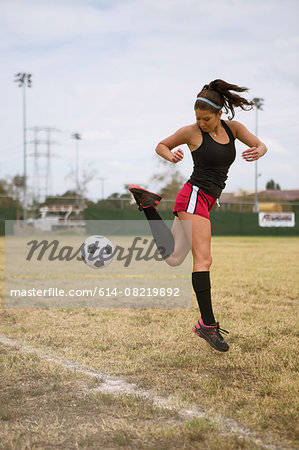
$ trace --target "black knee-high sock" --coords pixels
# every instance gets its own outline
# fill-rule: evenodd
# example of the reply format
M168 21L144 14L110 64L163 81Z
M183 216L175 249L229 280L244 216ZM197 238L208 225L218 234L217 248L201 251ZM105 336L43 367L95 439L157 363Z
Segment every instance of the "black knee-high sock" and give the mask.
M171 254L173 253L174 249L174 239L171 231L164 222L158 213L156 209L152 207L148 207L143 209L143 210L148 221L156 244L163 259L167 258Z
M195 291L202 319L205 325L211 325L215 323L215 318L213 312L211 300L210 271L202 271L200 272L192 272L192 283L194 291Z

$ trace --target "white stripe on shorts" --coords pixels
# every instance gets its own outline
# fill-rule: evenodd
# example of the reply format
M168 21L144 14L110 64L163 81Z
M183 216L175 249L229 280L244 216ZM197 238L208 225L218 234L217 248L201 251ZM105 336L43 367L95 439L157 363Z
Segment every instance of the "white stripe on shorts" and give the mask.
M197 198L199 188L198 187L193 185L192 188L191 196L190 197L188 206L186 212L190 213L194 213L196 208Z

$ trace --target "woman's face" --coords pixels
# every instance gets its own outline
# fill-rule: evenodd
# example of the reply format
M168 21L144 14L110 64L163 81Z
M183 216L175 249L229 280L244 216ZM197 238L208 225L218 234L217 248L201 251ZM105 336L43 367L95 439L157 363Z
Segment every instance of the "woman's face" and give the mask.
M196 109L195 112L197 125L205 132L211 132L216 129L219 123L221 117L222 111L220 111L215 114L211 112L206 110Z

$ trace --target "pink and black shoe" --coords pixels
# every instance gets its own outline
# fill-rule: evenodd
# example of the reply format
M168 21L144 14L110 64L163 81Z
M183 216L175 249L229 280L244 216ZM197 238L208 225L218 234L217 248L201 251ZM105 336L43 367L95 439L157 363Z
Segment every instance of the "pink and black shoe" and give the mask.
M229 350L229 346L224 339L221 334L222 333L228 334L229 332L225 330L221 329L218 322L212 325L207 326L203 322L201 317L198 322L193 326L192 330L196 335L204 339L211 346L215 349L221 352L226 352Z
M136 185L131 184L128 188L134 197L135 200L138 206L138 209L141 210L151 207L156 208L158 204L162 198L160 195L153 193Z

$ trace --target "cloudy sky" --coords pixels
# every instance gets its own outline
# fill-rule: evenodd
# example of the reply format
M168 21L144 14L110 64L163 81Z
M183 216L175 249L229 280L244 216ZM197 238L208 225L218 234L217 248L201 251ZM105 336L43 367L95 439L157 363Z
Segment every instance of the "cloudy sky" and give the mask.
M216 78L249 87L248 98L264 97L264 108L259 114L258 136L268 145L268 155L259 161L259 187L264 188L267 181L272 178L285 189L299 188L299 140L298 123L299 101L299 36L298 27L299 0L128 0L0 0L0 41L2 68L0 73L1 109L0 178L23 173L22 120L22 91L13 81L15 73L22 72L32 73L33 88L27 90L28 158L29 186L34 182L33 127L51 127L60 131L53 131L51 152L52 194L59 194L74 186L74 180L68 176L75 168L75 142L71 137L72 133L81 133L82 139L79 143L80 174L96 170L97 174L88 186L89 197L95 200L101 196L102 177L106 196L114 192L124 192L124 183L141 184L151 189L159 188L150 178L161 169L158 156L153 152L157 143L180 127L194 122L193 105L197 94L203 85ZM230 171L226 190L254 189L254 164L243 161L239 154L245 146L239 143L237 159ZM184 145L185 159L175 166L187 180L192 170L192 162L189 150ZM237 111L235 119L241 121L254 133L255 129L255 111L245 112ZM46 158L39 158L40 181L46 173ZM38 148L39 153L46 153L46 145L41 143ZM40 141L45 140L46 134L39 134Z

